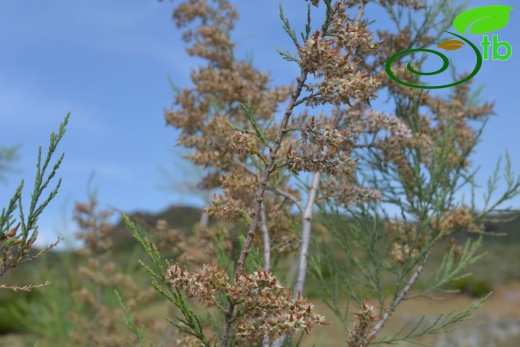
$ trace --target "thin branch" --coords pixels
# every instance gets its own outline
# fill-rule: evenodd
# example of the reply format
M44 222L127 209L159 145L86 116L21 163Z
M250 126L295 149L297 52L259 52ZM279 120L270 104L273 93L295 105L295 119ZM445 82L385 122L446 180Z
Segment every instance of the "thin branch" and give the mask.
M264 244L264 269L269 272L270 266L270 256L271 252L269 235L269 231L267 227L267 218L265 210L265 202L263 202L261 206L260 214L261 216L261 225Z
M312 214L319 186L321 176L321 172L315 172L313 176L310 187L308 189L308 196L306 205L302 215L302 231L300 249L299 253L297 277L293 291L293 297L295 298L302 294L304 286L307 269L308 249L309 249L312 221ZM338 107L335 107L333 113L335 113L333 124L333 127L336 128L343 117L344 112L338 113ZM272 347L282 347L287 337L284 333L273 343ZM330 151L330 147L325 147L322 152L326 157Z
M15 291L24 291L28 292L32 290L33 289L42 287L50 285L50 282L48 281L44 282L46 283L34 285L32 284L26 285L22 287L15 285L10 286L4 285L0 285L0 289L6 289Z
M303 211L303 207L302 205L295 196L279 188L275 188L276 192L292 201L297 207L301 214Z
M270 150L270 154L268 160L268 164L265 169L260 186L257 189L255 195L255 207L253 212L252 221L239 259L237 263L234 279L238 279L244 272L245 268L245 263L254 239L255 232L258 222L264 194L267 188L267 182L269 177L274 171L275 162L278 152L281 147L281 142L296 103L302 91L308 73L303 69L301 69L300 77L297 80L297 84L284 114L274 145ZM221 340L221 347L227 347L229 343L229 331L231 327L232 319L235 305L230 302L228 305L223 328Z
M293 291L293 297L296 297L303 292L303 289L306 275L308 252L310 241L310 237L312 221L312 216L313 208L319 186L321 174L319 173L315 173L312 180L311 186L309 190L307 203L305 209L302 220L302 232L298 266L297 279Z
M261 222L262 234L264 243L263 247L264 251L264 271L270 271L270 261L271 249L269 235L269 231L267 227L267 218L265 210L265 202L263 202L261 206L260 214L261 218ZM270 347L270 340L269 335L265 334L262 344L263 347ZM264 308L264 316L266 316L266 311Z
M394 300L389 310L384 313L382 319L376 324L371 332L367 337L368 341L372 340L376 336L377 332L381 329L397 307L409 292L413 285L417 280L429 258L431 251L429 251L425 256L421 263L417 267L415 271L405 285L399 294Z
M303 207L299 200L293 195L286 191L277 187L269 188L268 186L267 190L274 192L276 192L292 201L296 206L299 209L300 213L303 213ZM244 163L239 161L235 158L234 163L250 173L256 176L258 175L258 173Z
M364 12L364 0L361 0L358 6L358 12L356 16L355 21L356 24L360 23L362 17Z

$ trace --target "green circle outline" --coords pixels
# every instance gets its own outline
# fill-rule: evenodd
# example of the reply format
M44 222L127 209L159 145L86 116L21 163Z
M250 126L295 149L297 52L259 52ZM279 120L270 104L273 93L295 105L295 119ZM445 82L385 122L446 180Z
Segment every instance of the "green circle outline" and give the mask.
M395 76L391 70L391 65L394 60L401 55L413 52L425 52L432 53L440 57L443 61L443 66L439 69L432 72L421 72L414 70L411 66L411 61L407 65L408 71L418 75L433 75L441 73L446 70L449 65L449 60L444 54L430 49L420 48L401 51L391 56L387 61L385 65L385 69L389 77L396 82L403 85L414 88L427 89L435 89L446 88L461 84L466 82L475 76L479 71L482 65L482 57L479 50L473 43L462 36L448 31L444 31L459 38L471 46L475 53L477 58L477 63L471 74L459 81L449 84L438 86L424 86L408 83L400 80Z

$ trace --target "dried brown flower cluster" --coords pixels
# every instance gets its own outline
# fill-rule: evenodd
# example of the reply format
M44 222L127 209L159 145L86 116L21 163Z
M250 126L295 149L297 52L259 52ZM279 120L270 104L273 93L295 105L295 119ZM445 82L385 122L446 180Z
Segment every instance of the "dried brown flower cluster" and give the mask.
M373 37L363 24L350 19L345 12L345 4L338 3L337 10L332 18L330 28L325 32L318 30L305 42L304 46L298 46L298 52L300 59L299 65L308 73L323 76L323 80L318 83L304 85L311 95L307 101L307 105L315 106L321 104L350 104L350 100L355 99L367 101L376 97L375 91L379 88L379 83L376 77L356 69L357 63L351 63L351 56L355 54L373 54L377 52L379 43L373 43Z
M427 4L422 2L418 0L379 0L379 1L383 6L390 5L397 5L401 6L410 7L414 9L414 10L418 10L423 9L427 7Z
M11 229L0 238L0 242L2 242L2 245L7 245L2 247L2 254L0 258L0 266L1 274L5 273L9 267L13 267L14 258L13 254L14 252L12 248L16 247L24 241L22 240L17 240L16 235L20 224L19 222L16 226Z
M192 229L192 233L187 237L182 230L170 228L166 220L158 220L156 226L153 237L151 239L157 247L160 252L166 252L173 257L183 263L195 265L201 265L213 259L215 255L213 244L213 236L222 233L228 232L223 228L216 229L205 226L197 225ZM230 249L229 245L223 245L224 249ZM224 234L224 240L229 239L228 235Z
M233 285L229 285L229 278L224 270L220 270L218 264L214 266L206 265L190 274L186 269L182 270L176 262L170 266L165 275L171 285L183 289L188 298L194 298L208 307L218 306L224 313L226 309L219 304L217 294L224 294L229 298L228 300L238 307L234 320L238 321L236 339L240 343L253 342L267 335L275 339L282 334L293 335L304 328L308 333L314 324L328 325L324 317L314 313L313 306L301 297L291 298L291 292L279 282L271 273L260 268L251 274L243 274L236 278Z
M248 155L257 154L257 150L256 137L252 134L247 134L239 132L235 132L229 137L229 141L231 144L231 149L234 153L239 154L244 154Z
M268 232L272 245L271 247L274 252L282 254L292 254L298 251L300 244L300 237L295 230L293 221L290 219L289 214L286 210L283 202L273 202L272 204L273 208L271 208L267 217L268 222L267 224ZM295 196L299 196L296 193Z
M87 204L75 203L74 218L80 229L76 234L77 238L84 241L84 247L77 251L86 258L86 265L78 267L78 272L83 283L81 287L72 293L73 299L85 309L87 313L70 312L70 316L76 327L70 334L69 339L78 346L124 346L130 336L124 332L123 319L123 313L119 307L109 305L106 301L106 295L113 295L113 290L117 289L125 299L124 305L134 311L139 307L153 299L157 293L151 287L141 288L132 276L124 274L121 268L111 258L111 251L113 247L113 228L108 219L114 212L107 210L97 212L97 201L91 197ZM152 329L157 328L157 320L152 320L136 317L140 324L146 324ZM131 340L135 342L135 337Z
M436 226L440 233L445 237L450 236L454 234L466 230L470 230L468 231L483 233L485 228L484 224L481 223L477 224L474 221L474 217L470 210L467 206L462 206L462 207L443 212L439 217L432 217L432 225Z
M369 343L372 338L369 337L370 332L372 331L373 323L380 320L379 315L378 309L371 305L368 301L364 301L361 308L360 312L355 314L356 320L353 324L348 336L347 345L349 347L367 347Z
M406 223L396 220L389 221L385 226L385 231L390 234L393 240L391 254L392 258L399 264L403 264L408 260L417 256L432 239L439 236L443 239L463 231L477 232L482 233L484 230L484 224L476 224L470 210L466 205L461 207L444 212L438 216L431 216L431 225L428 230L419 232L419 223ZM452 238L447 248L452 250L456 253L460 253L460 247L455 245L455 239Z
M215 194L212 200L213 206L209 206L203 211L209 214L209 216L217 219L226 221L235 222L239 220L243 215L245 213L244 208L244 203L241 201L237 201L230 197L226 197L218 196Z
M392 239L392 243L391 256L395 262L402 265L403 264L410 259L416 257L420 252L422 248L427 243L425 233L418 233L418 227L417 223L404 223L398 220L392 220L385 224L385 231L391 235Z

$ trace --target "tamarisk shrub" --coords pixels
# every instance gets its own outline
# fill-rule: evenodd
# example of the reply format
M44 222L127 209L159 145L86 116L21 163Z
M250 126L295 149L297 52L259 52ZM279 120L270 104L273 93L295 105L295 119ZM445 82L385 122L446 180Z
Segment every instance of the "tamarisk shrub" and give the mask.
M61 183L61 178L45 199L41 201L46 189L56 174L64 157L63 153L54 164L49 166L59 143L64 135L70 114L67 114L60 126L58 133L51 133L50 140L46 156L42 158L42 148L40 147L38 153L37 169L30 203L29 210L24 212L22 201L22 193L24 186L23 180L11 198L7 207L2 209L0 216L0 278L8 271L24 263L36 259L56 246L61 239L46 247L32 257L28 254L37 237L38 233L37 221L40 215L57 194ZM51 283L47 281L43 284L30 284L22 286L17 285L11 286L0 284L0 289L4 289L29 291L32 289L48 285ZM12 150L8 151L0 156L4 161L12 157ZM18 218L14 218L16 210L18 210Z
M193 151L184 158L208 169L198 186L203 189L221 189L204 212L221 223L207 230L220 230L211 249L216 258L198 267L173 261L164 264L155 245L140 236L132 223L125 217L133 233L152 259L152 267L146 266L156 288L181 311L182 316L171 322L182 333L188 334L201 345L281 346L293 344L293 336L329 322L302 296L308 270L320 284L320 295L344 325L346 346L366 346L372 343L393 343L443 331L468 317L481 302L459 313L442 316L432 324L422 320L414 327L389 337L378 334L403 300L440 290L444 284L464 275L464 269L476 261L480 239L469 240L463 245L451 244L440 267L427 278L427 285L417 294L409 293L422 273L433 249L443 240L459 232L481 232L480 223L502 203L517 194L520 181L507 171L507 192L478 213L475 205L458 202L455 195L461 187L474 182L469 159L481 133L471 123L485 120L492 112L492 103L474 104L469 83L454 87L448 97L435 96L426 91L405 87L390 80L383 69L389 56L412 46L428 46L436 41L441 33L461 10L453 1L437 1L430 5L416 1L310 1L305 29L298 37L280 7L282 26L294 43L293 52L278 50L284 60L298 65L299 73L289 85L273 86L269 76L234 55L235 46L230 36L239 14L227 0L193 0L180 2L172 14L186 44L188 54L208 62L191 73L193 87L175 90L174 106L163 114L168 124L182 131L176 143ZM376 39L368 24L367 4L385 7L398 32L378 30ZM396 105L392 115L372 109L369 102L386 89ZM321 216L337 216L340 225L325 217L327 243L311 232L317 207ZM280 259L290 259L294 254L296 278L283 280L277 264ZM211 315L196 313L186 302L186 297L210 308ZM360 311L350 316L340 308L339 294ZM311 21L315 11L324 11L324 21L316 28ZM403 23L409 13L424 20ZM130 326L144 344L141 330L130 322ZM400 219L389 217L389 208L397 209ZM290 212L296 208L302 216L298 222ZM406 76L405 70L396 69L395 76ZM333 279L323 278L324 268ZM389 282L393 290L382 287Z

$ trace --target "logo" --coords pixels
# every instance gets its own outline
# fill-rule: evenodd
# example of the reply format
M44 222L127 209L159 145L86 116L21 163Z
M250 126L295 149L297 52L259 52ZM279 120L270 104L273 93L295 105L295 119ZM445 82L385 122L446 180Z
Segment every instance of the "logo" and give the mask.
M404 50L393 55L387 60L385 69L390 78L396 82L409 87L424 89L438 89L451 87L466 82L475 76L479 71L482 65L482 60L488 60L490 56L490 50L492 59L504 61L510 58L512 54L512 46L506 41L499 41L498 35L494 34L489 37L488 33L498 30L506 26L509 21L509 14L513 7L502 5L489 5L475 8L465 11L456 16L453 22L453 26L457 32L464 35L469 27L469 34L483 35L480 45L482 48L482 55L477 47L470 41L461 35L448 31L444 31L459 39L453 39L447 40L437 45L438 48L450 51L456 50L461 48L466 44L472 49L476 57L476 65L471 73L465 78L454 83L436 86L428 86L409 83L401 80L395 76L391 69L391 65L394 60L403 55L411 53L420 52L431 53L441 58L443 62L442 67L432 72L422 72L415 70L411 65L411 61L407 65L407 70L415 75L424 76L429 76L439 74L445 71L449 65L448 57L441 53L432 49L420 48ZM505 53L501 54L499 48L505 48Z

